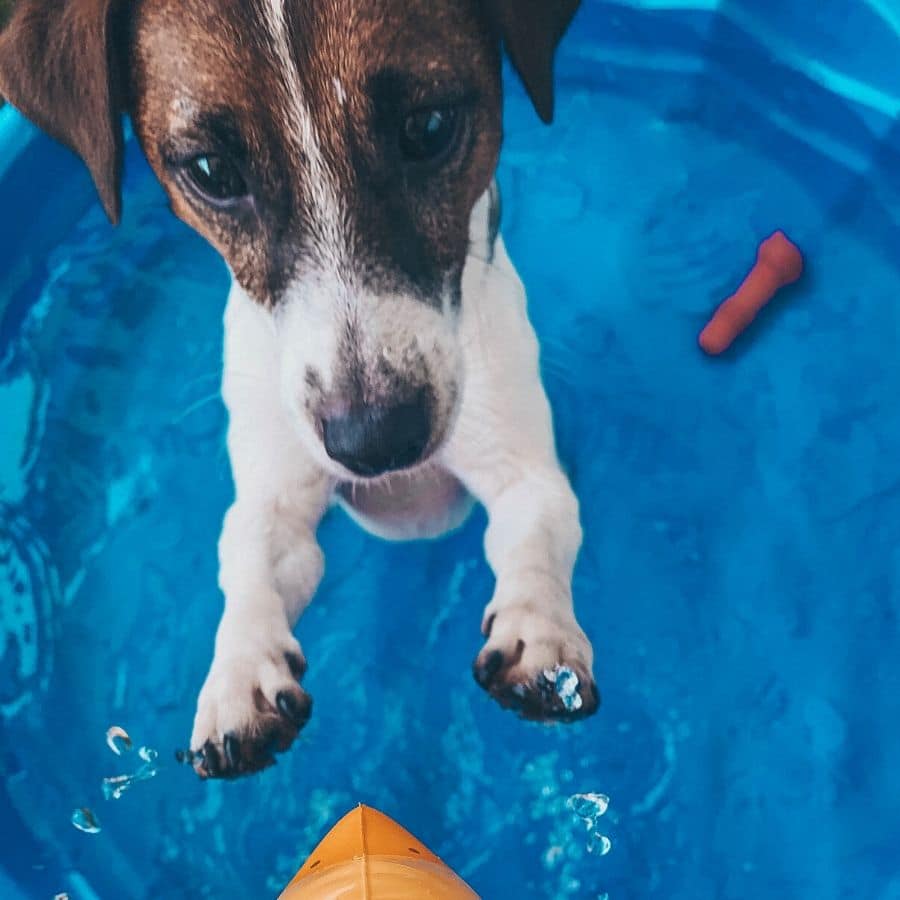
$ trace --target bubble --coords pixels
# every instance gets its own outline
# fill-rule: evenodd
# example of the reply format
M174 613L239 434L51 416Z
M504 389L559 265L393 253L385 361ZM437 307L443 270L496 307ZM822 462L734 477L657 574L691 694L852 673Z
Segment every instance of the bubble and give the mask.
M612 845L611 840L605 835L598 832L594 832L590 836L587 847L589 853L599 856L604 856L610 852Z
M544 864L551 869L564 854L564 848L559 845L553 845L547 849L544 855Z
M586 820L593 820L605 814L609 805L609 797L601 793L581 793L570 796L566 802L566 806L576 815Z
M105 799L110 800L118 800L132 785L132 775L122 775L105 777L102 782L102 791Z
M69 895L64 892L55 894L53 900L69 900Z
M597 822L607 811L610 801L607 795L599 793L579 793L569 797L566 802L566 807L584 822L589 833L587 848L588 852L600 856L604 856L611 850L611 840L597 829Z
M90 834L95 834L100 832L101 828L98 820L93 811L86 807L82 807L75 810L72 815L71 820L73 826L83 832Z
M112 726L107 730L106 737L106 741L107 745L112 752L118 756L120 756L132 749L132 740L125 730L119 726Z

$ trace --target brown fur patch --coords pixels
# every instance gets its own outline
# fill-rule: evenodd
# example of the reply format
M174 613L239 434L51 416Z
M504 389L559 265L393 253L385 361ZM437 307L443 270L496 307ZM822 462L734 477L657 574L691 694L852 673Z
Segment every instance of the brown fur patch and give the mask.
M273 53L267 25L276 0L18 0L14 16L0 37L0 92L41 127L83 156L111 220L119 216L122 149L121 112L130 112L148 158L168 190L174 210L222 251L241 283L261 301L273 304L287 280L316 249L317 217L312 180L302 146L289 142L291 92L310 108L331 177L348 205L340 224L351 247L352 264L370 284L410 289L432 299L441 277L445 290L460 266L467 212L492 172L500 141L499 40L501 36L542 117L552 113L552 63L555 49L580 0L284 0L290 59L284 66ZM390 150L405 108L465 98L471 141L453 165L425 179L403 169ZM179 166L189 154L218 149L221 142L241 166L253 193L253 203L227 213L205 206L185 190Z
M285 72L270 44L267 0L219 2L212 22L207 0L143 0L137 8L133 29L132 109L135 126L150 162L167 189L176 213L208 238L225 257L241 284L261 302L273 305L288 282L307 264L321 264L330 251L321 245L315 182L302 145L292 138L298 124L290 118L295 105L289 91L299 88L301 104L308 109L327 175L344 208L340 229L356 279L372 291L403 290L433 301L447 282L459 278L468 245L468 219L474 202L490 182L500 146L500 105L499 46L475 0L284 0L293 72ZM444 168L426 174L402 163L395 144L408 110L459 101L465 110L468 140ZM212 208L183 188L179 166L190 154L225 151L240 167L253 195L253 203L228 212Z

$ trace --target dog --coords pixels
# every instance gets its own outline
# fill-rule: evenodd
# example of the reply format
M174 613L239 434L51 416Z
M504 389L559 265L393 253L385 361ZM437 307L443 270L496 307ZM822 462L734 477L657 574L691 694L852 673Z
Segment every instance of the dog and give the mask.
M598 707L592 647L574 614L571 580L582 537L577 499L557 459L549 404L540 379L538 342L527 316L525 291L499 236L500 204L494 176L501 144L502 54L504 47L542 120L552 120L554 53L578 8L575 0L20 0L0 40L0 94L84 160L112 223L120 218L124 115L130 117L136 137L174 212L219 250L233 277L226 308L222 394L229 413L227 440L236 493L219 538L220 584L225 600L211 667L199 695L189 754L200 777L236 777L266 768L288 747L310 716L312 701L300 685L307 659L291 630L317 589L324 567L315 532L324 513L335 501L368 531L391 540L433 538L459 526L476 500L488 511L484 550L497 582L480 624L486 641L474 665L475 678L500 704L533 721L566 721L587 716ZM553 682L563 667L579 680L573 703Z

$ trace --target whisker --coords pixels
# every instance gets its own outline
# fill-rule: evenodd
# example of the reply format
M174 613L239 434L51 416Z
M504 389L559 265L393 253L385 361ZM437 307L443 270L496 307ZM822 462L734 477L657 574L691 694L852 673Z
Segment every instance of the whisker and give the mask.
M262 381L265 380L263 376L258 373L248 372L244 372L239 370L229 369L224 369L222 374L225 375Z
M172 419L170 424L176 424L181 423L184 419L204 406L216 400L221 400L221 395L219 391L207 396L203 397L191 404L180 414Z

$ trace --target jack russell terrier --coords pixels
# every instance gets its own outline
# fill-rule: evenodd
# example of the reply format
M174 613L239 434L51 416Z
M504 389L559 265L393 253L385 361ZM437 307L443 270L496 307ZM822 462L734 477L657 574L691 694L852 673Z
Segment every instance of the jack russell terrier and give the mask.
M505 48L543 121L553 118L553 56L580 0L21 0L0 40L0 93L34 122L83 157L111 221L119 219L124 115L129 115L141 146L177 214L223 254L234 280L225 311L223 395L230 417L227 439L236 492L219 541L220 585L226 599L210 671L200 693L191 742L193 766L202 777L237 777L264 768L289 746L311 713L311 699L299 685L307 660L291 630L316 590L324 569L316 526L333 500L366 529L387 539L433 538L461 524L475 498L489 513L484 549L497 581L481 625L486 642L474 665L475 679L501 704L534 721L569 720L592 714L599 700L592 673L593 650L574 614L570 580L581 541L578 503L556 457L550 409L539 375L538 341L527 317L525 292L498 233L499 201L493 179L501 143L501 46ZM578 703L567 703L552 681L562 666L578 676Z

